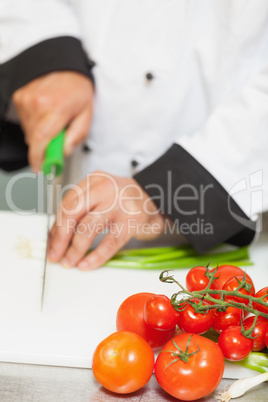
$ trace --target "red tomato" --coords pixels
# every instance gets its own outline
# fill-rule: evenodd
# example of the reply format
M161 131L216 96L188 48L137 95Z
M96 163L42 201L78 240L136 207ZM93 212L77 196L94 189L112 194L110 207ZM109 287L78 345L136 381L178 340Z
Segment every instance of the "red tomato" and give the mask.
M103 340L97 347L93 356L92 367L93 373L98 382L110 391L118 393L131 393L143 387L150 379L152 375L154 367L154 353L148 343L141 337L133 332L121 331L112 334Z
M205 275L207 271L206 267L200 266L191 269L188 273L186 277L186 286L187 290L191 292L205 289L207 286L209 282L209 280L206 275ZM217 289L216 285L213 281L210 287L212 289Z
M244 272L243 270L236 266L230 265L223 265L219 266L215 276L220 278L214 280L217 287L217 289L221 290L222 289L224 284L231 278L237 275L242 275L243 277ZM247 273L246 275L246 279L251 279L249 275ZM212 272L216 270L216 268L215 268L211 270L213 271Z
M244 313L243 310L236 308L232 307L228 307L226 311L225 312L221 312L215 311L214 316L215 314L214 321L212 327L216 332L220 333L224 330L230 326L235 325L241 325L241 321L242 321L244 317Z
M186 303L186 307L180 312L178 320L178 325L181 330L185 332L191 332L197 334L201 334L207 331L212 327L214 320L214 311L210 310L206 313L195 313L194 308L190 304ZM201 302L197 299L192 299L198 304ZM202 305L209 305L204 300Z
M155 295L148 299L144 307L144 318L146 323L151 327L160 330L167 330L174 329L178 321L179 312L174 309L171 303L171 301L167 296L163 295Z
M235 291L238 287L243 278L243 276L239 275L229 279L224 285L222 289L228 291ZM247 285L248 283L251 287L251 288L248 292L247 290L243 288L239 289L239 291L238 292L245 295L249 295L254 296L255 292L255 289L253 283L251 279L246 279ZM225 299L227 301L232 301L245 304L247 307L249 304L249 300L244 299L240 297L232 296L226 296Z
M116 321L117 331L131 331L136 333L143 337L151 346L155 348L163 346L166 342L174 336L175 330L174 328L170 330L165 331L157 330L151 327L145 322L144 317L144 309L145 303L155 294L151 293L139 293L131 296L124 300L120 306L117 313Z
M268 287L264 287L255 294L255 297L258 298L262 297L267 294L267 297L264 298L264 300L267 304L267 308L266 306L263 306L256 302L253 302L253 308L261 312L268 314Z
M268 332L267 330L265 337L265 342L267 349L268 347Z
M209 282L209 280L205 274L207 273L206 267L199 266L191 269L188 273L186 277L186 288L191 292L205 289L207 286ZM212 282L211 286L210 284L210 289L217 289L215 282ZM220 296L221 295L215 294L211 294L211 296L219 300ZM209 304L213 304L213 302L208 302Z
M259 316L256 323L255 327L253 331L252 336L256 338L253 339L253 351L256 352L263 350L265 347L265 336L268 330L268 320L263 317ZM254 321L255 316L251 316L246 319L243 323L243 325L246 330L250 329Z
M242 335L241 330L241 326L231 326L226 329L222 331L218 339L218 344L222 351L224 356L227 360L234 361L238 361L243 359L247 357L252 350L253 344L253 340L249 339Z
M181 400L193 400L201 398L209 394L214 391L220 382L224 371L224 360L223 355L218 345L212 341L199 335L185 333L177 336L166 344L156 361L155 368L155 376L158 382L163 389L172 396ZM197 352L188 358L187 363L180 358L180 352L176 345L185 353L189 341L188 353Z

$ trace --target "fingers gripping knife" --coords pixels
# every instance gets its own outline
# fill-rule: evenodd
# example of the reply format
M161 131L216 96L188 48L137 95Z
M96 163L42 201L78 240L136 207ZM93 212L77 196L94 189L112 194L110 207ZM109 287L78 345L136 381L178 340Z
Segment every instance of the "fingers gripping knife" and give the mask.
M64 161L63 152L64 144L65 130L63 130L50 142L46 150L45 157L42 167L43 172L46 177L47 193L47 230L46 247L44 264L43 273L42 288L41 301L41 312L43 308L45 289L46 276L47 258L51 217L53 214L53 181L55 177L61 175L63 171L64 167ZM51 185L47 186L50 181Z

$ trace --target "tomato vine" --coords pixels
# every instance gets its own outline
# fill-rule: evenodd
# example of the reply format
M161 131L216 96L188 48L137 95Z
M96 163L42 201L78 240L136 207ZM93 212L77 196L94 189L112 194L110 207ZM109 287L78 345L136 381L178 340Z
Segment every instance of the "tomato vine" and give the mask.
M253 308L253 303L267 307L267 303L264 299L268 297L268 292L261 297L258 298L247 294L243 294L238 291L242 288L248 291L248 284L246 280L246 274L244 273L243 277L238 286L234 291L220 290L210 288L214 280L218 279L216 275L217 271L217 267L214 271L209 271L208 267L207 265L205 275L208 277L209 281L207 285L204 289L190 292L179 283L174 277L175 276L169 274L170 270L162 271L159 277L160 281L164 283L175 283L179 286L181 290L171 296L171 305L178 311L182 311L186 307L186 303L191 304L195 311L195 313L207 313L210 309L215 309L218 311L226 311L228 307L235 307L253 314L256 316L261 316L268 319L268 314ZM249 304L248 305L232 300L225 300L226 296L239 297L248 300ZM192 299L200 299L199 303L192 301ZM212 296L214 295L220 295L219 299ZM202 303L207 300L209 304Z

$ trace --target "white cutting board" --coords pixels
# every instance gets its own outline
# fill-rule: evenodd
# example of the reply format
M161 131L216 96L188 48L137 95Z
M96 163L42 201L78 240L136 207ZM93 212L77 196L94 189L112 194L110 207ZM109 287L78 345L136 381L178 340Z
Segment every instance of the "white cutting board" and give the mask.
M32 240L46 241L46 216L42 215L27 216L15 214L11 212L0 212L0 361L90 368L92 357L95 348L101 340L116 330L115 325L116 311L123 300L130 295L141 291L160 293L170 296L178 289L174 285L164 284L159 281L159 271L147 271L123 269L101 268L91 272L82 272L76 269L63 269L59 264L48 264L47 269L44 305L41 313L41 302L43 267L43 261L32 259L19 259L15 246L20 235ZM247 267L248 273L252 276L257 289L268 284L268 234L263 234L252 248L251 256L255 263L254 267ZM224 376L237 378L255 373L229 364ZM184 284L187 270L176 270L176 278Z

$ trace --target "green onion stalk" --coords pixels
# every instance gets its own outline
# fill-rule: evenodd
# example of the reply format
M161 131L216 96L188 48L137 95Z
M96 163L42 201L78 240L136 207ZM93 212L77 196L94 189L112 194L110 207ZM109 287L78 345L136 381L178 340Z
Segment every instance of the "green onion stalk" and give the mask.
M249 258L248 247L243 247L225 252L216 252L213 249L210 253L199 255L190 245L185 245L178 247L170 247L150 248L123 250L116 254L112 259L107 262L104 266L118 268L143 269L149 270L178 269L187 268L203 264L207 265L209 261L211 267L223 264L242 266L253 265Z

